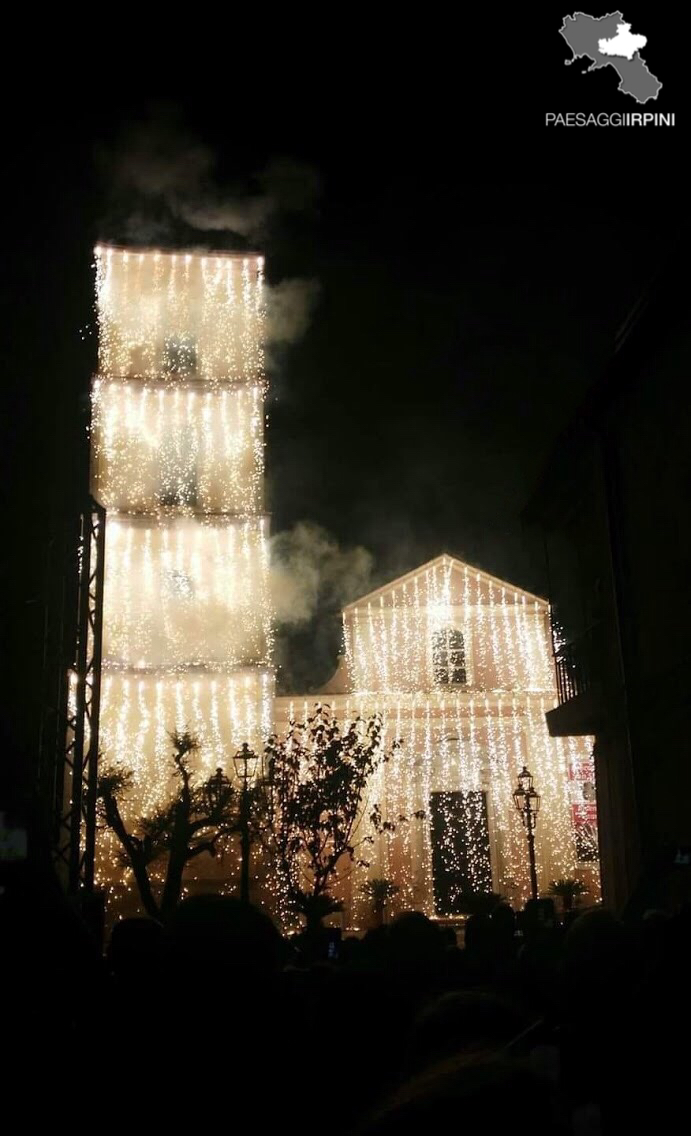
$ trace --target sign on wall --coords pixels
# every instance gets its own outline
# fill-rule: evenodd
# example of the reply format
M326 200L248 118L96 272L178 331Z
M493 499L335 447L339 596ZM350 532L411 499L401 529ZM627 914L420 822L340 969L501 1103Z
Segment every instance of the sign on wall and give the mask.
M574 829L577 859L581 862L592 862L598 860L598 838L594 759L591 757L572 760L569 770L569 784L572 822Z

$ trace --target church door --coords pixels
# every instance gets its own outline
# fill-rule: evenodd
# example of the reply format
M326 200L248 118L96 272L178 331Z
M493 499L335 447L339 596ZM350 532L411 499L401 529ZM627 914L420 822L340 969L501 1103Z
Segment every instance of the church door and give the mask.
M469 894L491 893L492 884L486 792L481 791L434 792L430 799L431 829L435 907L437 914L443 916L461 914L464 909L463 899Z

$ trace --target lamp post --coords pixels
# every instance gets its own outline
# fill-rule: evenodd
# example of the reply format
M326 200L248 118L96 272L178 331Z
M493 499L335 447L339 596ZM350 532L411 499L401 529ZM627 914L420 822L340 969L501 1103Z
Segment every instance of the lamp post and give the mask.
M538 886L535 853L534 832L540 807L540 796L533 787L533 778L525 765L518 776L518 784L513 793L514 802L526 831L529 854L531 890L533 899L538 899Z
M258 755L251 750L245 742L233 758L236 774L241 782L240 813L241 861L240 898L242 902L249 903L250 834L249 824L250 818L250 794L249 783L253 780L259 761Z
M232 792L231 782L225 775L221 767L217 767L215 774L207 780L206 792L209 814L213 820L219 820L222 812Z

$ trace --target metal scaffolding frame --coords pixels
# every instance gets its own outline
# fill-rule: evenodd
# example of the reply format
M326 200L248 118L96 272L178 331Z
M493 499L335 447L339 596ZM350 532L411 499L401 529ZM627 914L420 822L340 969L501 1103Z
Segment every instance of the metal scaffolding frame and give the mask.
M50 628L47 620L44 662L50 691L47 696L41 736L41 776L44 798L52 815L54 860L60 876L69 893L91 896L94 890L94 876L101 669L106 511L94 498L89 498L79 515L77 528L67 536L67 552L57 584L59 594L55 604L60 613Z

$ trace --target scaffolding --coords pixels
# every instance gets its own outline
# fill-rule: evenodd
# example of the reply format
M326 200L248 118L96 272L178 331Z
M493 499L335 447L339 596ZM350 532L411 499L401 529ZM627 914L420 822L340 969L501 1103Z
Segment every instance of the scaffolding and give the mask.
M41 722L39 779L44 805L51 821L53 858L59 876L68 893L87 900L93 897L96 824L105 537L105 509L90 497L79 513L76 525L70 525L53 545L48 569L49 585L44 632L44 706Z

